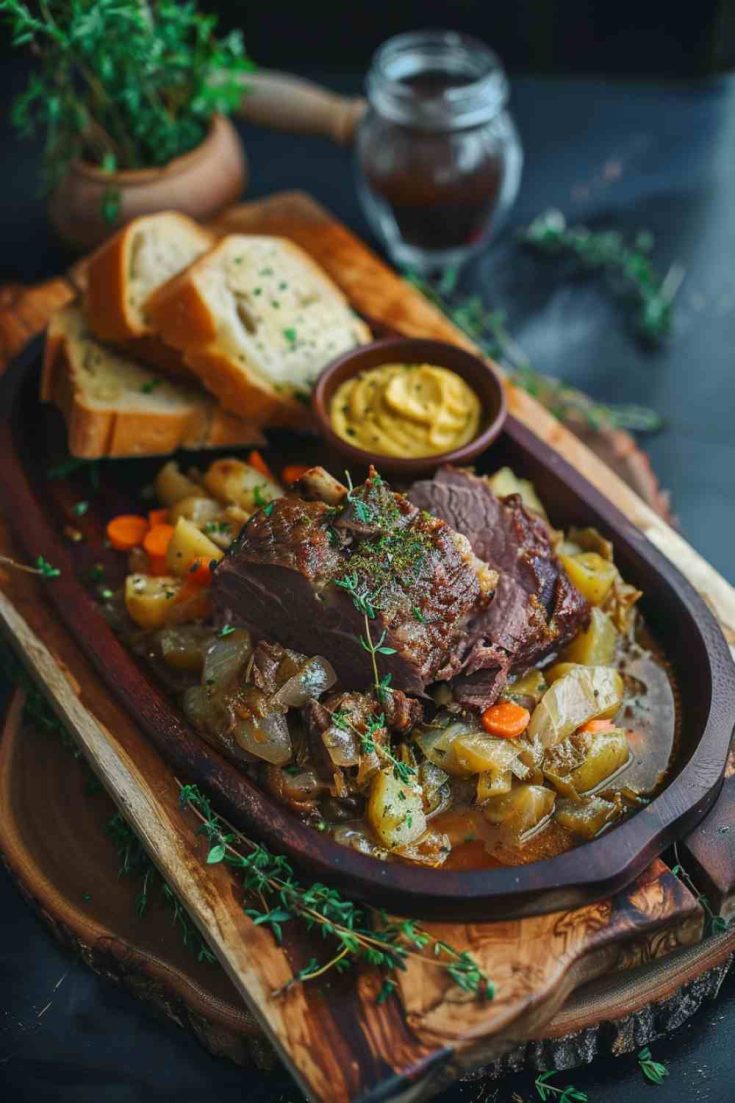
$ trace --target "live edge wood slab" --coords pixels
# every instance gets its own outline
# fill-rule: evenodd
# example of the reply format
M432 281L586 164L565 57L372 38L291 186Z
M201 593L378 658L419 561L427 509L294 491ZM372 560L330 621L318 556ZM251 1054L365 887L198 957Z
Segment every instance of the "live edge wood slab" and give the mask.
M42 584L16 572L4 571L0 579L0 619L23 659L74 734L92 766L210 942L237 990L309 1097L330 1101L426 1097L465 1071L485 1063L538 1032L581 981L690 944L701 937L703 914L694 896L657 860L633 885L610 900L565 913L498 923L431 927L456 946L470 948L497 985L497 999L483 1006L467 999L421 966L408 969L396 997L378 1006L374 1000L381 981L367 971L321 987L296 987L277 1000L271 996L314 951L305 938L295 937L282 949L247 919L227 869L204 866L190 816L178 809L176 780L124 712L115 703L47 605ZM235 209L218 225L221 229L281 233L298 241L341 283L358 309L404 331L468 343L426 301L381 264L362 244L305 195L287 195ZM574 464L672 559L711 605L731 642L735 639L735 595L725 581L599 460L525 394L509 388L509 400L514 414ZM72 292L68 281L54 281L47 290L56 305ZM727 872L709 869L713 883L724 884ZM34 322L16 318L16 331L35 328ZM12 552L6 533L1 532L0 551ZM10 328L0 319L0 345ZM719 814L722 797L707 819Z

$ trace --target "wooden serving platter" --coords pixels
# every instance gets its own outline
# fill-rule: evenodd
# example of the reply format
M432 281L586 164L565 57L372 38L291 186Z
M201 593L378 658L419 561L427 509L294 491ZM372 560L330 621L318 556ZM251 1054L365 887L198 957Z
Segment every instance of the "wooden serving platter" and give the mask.
M192 1033L216 1056L225 1056L239 1065L256 1065L265 1072L276 1065L275 1053L220 965L198 961L195 948L185 943L170 908L153 892L143 917L138 910L141 875L120 876L120 859L106 829L115 806L105 793L91 785L92 773L59 738L23 712L25 694L19 689L11 700L0 738L0 851L22 891L57 936L99 974L119 984ZM652 938L639 966L620 969L576 989L551 1021L543 1025L537 1036L505 1053L482 1072L490 1077L523 1067L567 1069L590 1060L597 1052L619 1054L633 1051L689 1017L718 989L735 949L735 930L688 947L679 944L687 920L685 908ZM72 828L68 814L69 806L76 809ZM86 841L82 852L77 844L80 835ZM661 958L660 945L671 951Z
M470 946L498 985L500 997L485 1007L459 1000L456 990L438 988L415 970L408 973L397 997L378 1007L374 1002L378 981L368 974L328 990L294 989L283 1000L273 1000L270 991L299 968L298 946L280 950L244 916L226 870L202 867L187 817L176 806L176 785L161 759L111 695L47 605L47 591L34 579L7 571L2 580L0 616L27 663L45 687L101 777L212 944L236 986L307 1092L315 1098L342 1100L365 1098L419 1098L539 1029L580 978L694 941L701 931L701 910L689 892L657 862L630 888L612 900L554 916L440 928L453 944ZM458 339L447 322L327 215L304 197L291 195L239 209L236 228L287 234L309 248L309 241L321 241L320 261L354 290L353 301L371 314L371 298L386 304L385 321L409 331ZM639 524L685 571L731 633L735 625L735 601L728 585L577 441L526 397L510 390L510 401L518 414L611 495L633 523Z

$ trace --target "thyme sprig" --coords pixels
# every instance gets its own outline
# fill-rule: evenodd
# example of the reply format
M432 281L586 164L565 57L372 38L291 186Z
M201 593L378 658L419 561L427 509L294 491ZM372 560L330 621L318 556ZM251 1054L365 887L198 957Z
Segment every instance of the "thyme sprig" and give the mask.
M676 863L670 867L670 872L682 882L697 899L705 914L705 926L704 935L720 934L729 928L729 924L723 917L715 913L707 896L698 889L691 877L681 862L678 850L678 843L674 842L672 850Z
M615 428L641 432L654 432L662 426L662 419L654 410L634 404L609 405L597 402L582 392L558 379L537 371L526 354L509 332L504 311L488 309L480 296L458 298L456 294L456 278L448 279L446 274L438 283L432 283L412 272L405 275L409 282L419 290L461 330L489 356L502 365L512 382L535 398L558 419L568 424L591 428L596 431Z
M641 232L627 245L617 231L593 231L584 226L569 226L560 210L550 210L536 217L520 236L525 244L547 254L572 258L582 269L604 272L613 277L614 285L635 303L637 330L650 343L658 343L671 333L674 301L684 278L684 267L677 263L672 265L662 280L652 266L651 253L654 242L651 233Z
M21 563L6 555L0 554L0 563L13 569L26 573L37 575L48 580L52 580L58 578L61 574L61 570L50 563L44 556L40 555L37 557L33 566Z
M650 1047L646 1046L638 1052L637 1058L640 1068L645 1078L650 1082L654 1084L660 1084L669 1075L669 1071L665 1064L653 1059Z
M554 1098L560 1103L588 1103L588 1094L572 1085L560 1087L549 1082L557 1074L556 1070L548 1070L537 1077L533 1083L539 1098L543 1103Z
M427 932L414 920L393 919L382 910L360 906L342 896L339 891L321 883L305 884L298 880L292 866L284 856L274 854L261 844L245 836L214 811L208 798L194 785L180 785L180 804L193 812L199 822L198 832L205 837L209 845L206 861L210 864L224 863L241 874L245 893L244 912L256 925L268 927L278 943L282 942L284 925L297 920L333 943L336 951L323 963L312 960L275 994L281 994L295 984L315 979L333 969L339 973L360 961L385 973L385 982L378 999L382 1001L396 988L395 974L406 969L409 959L418 959L426 966L440 968L464 991L485 999L493 998L494 987L468 952L458 950Z

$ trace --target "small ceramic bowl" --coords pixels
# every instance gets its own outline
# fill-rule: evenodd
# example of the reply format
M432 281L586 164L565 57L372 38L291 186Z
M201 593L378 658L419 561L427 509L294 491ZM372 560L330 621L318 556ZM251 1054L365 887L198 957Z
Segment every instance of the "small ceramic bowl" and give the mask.
M352 350L328 364L319 376L312 395L312 405L317 425L331 452L352 467L365 468L372 463L383 473L412 478L432 472L445 463L466 464L483 452L499 435L507 413L504 386L498 373L481 358L457 346L434 339L404 338L390 338L376 341ZM482 409L480 427L477 437L462 446L444 453L414 458L388 456L364 450L349 443L334 432L329 415L333 395L340 384L361 372L390 363L429 364L447 368L463 378L479 397Z

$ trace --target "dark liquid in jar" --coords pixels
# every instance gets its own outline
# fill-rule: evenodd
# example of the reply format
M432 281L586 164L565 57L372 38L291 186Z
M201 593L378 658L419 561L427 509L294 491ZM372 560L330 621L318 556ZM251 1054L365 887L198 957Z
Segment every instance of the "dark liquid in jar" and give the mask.
M388 205L401 237L406 244L433 250L458 248L473 244L483 236L499 199L503 175L501 154L492 151L476 132L468 131L446 131L430 132L402 127L406 143L414 139L416 159L408 158L409 164L385 169L374 163L365 165L366 180L378 200ZM459 75L440 71L425 71L403 79L417 98L433 98L450 88L463 86L467 81ZM460 163L458 145L464 146ZM454 164L454 171L447 171Z

